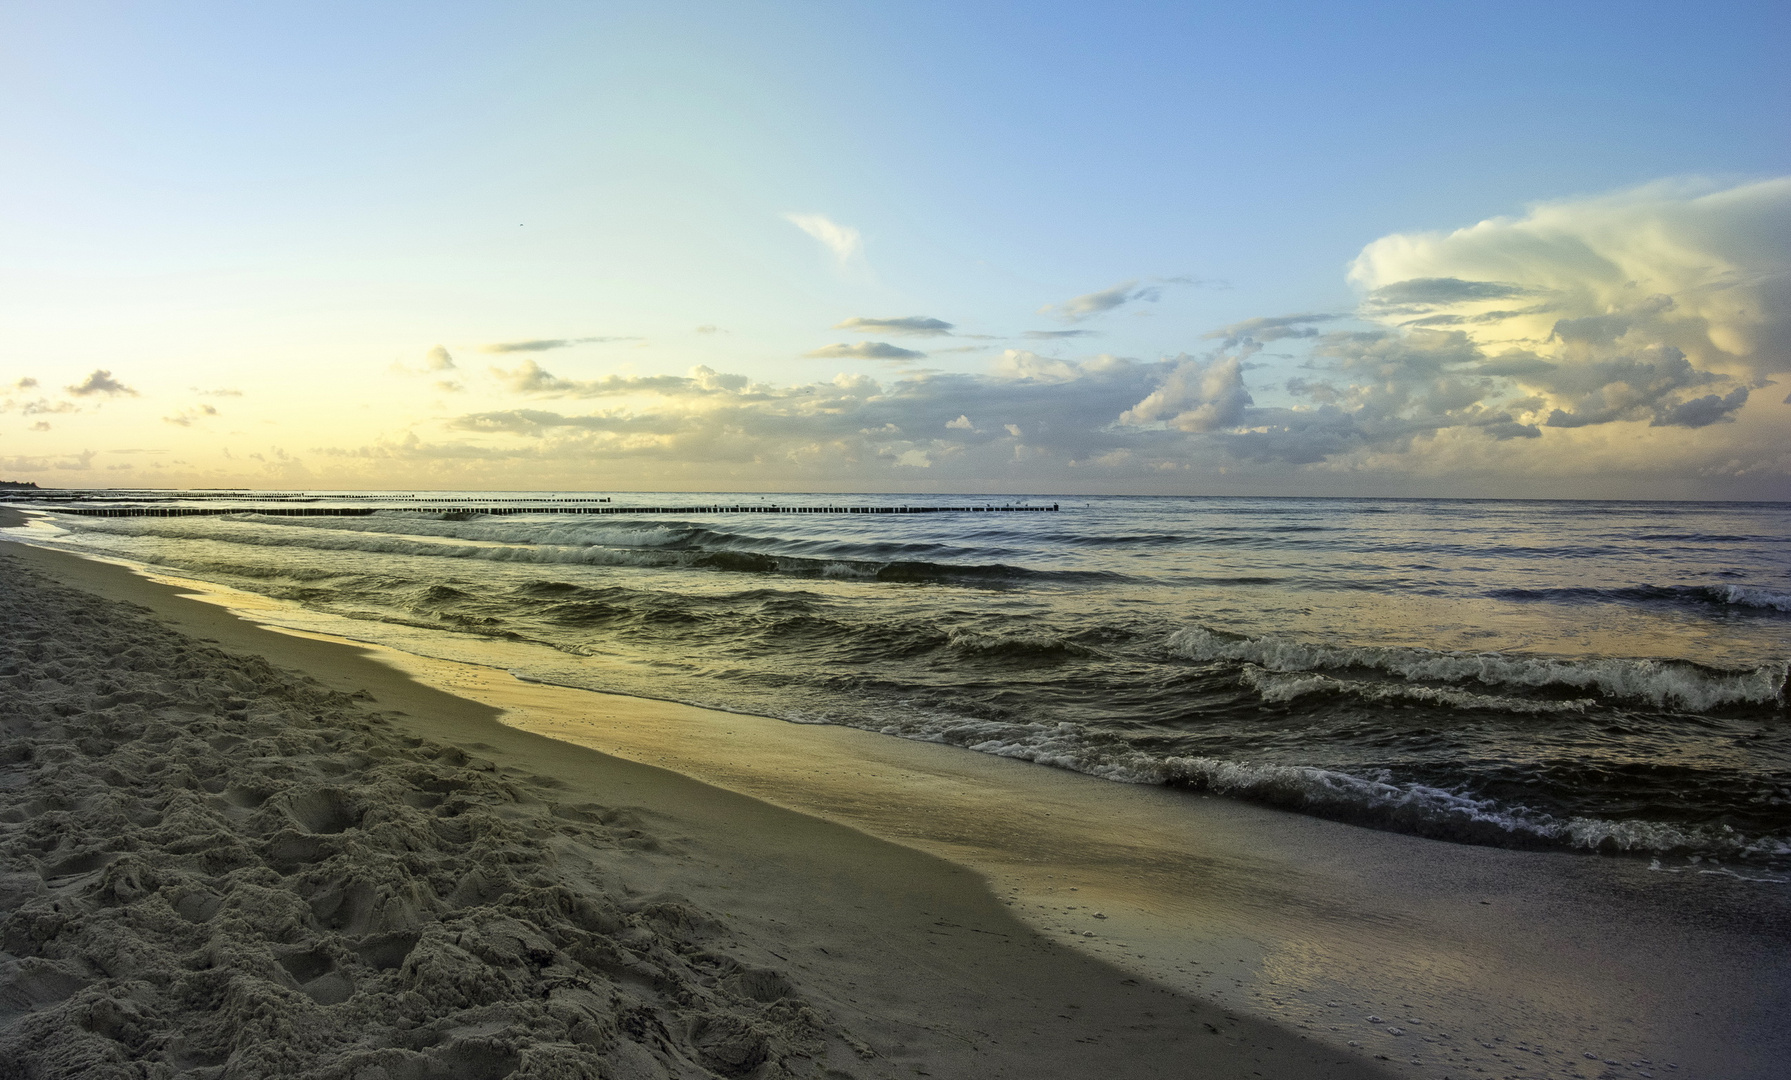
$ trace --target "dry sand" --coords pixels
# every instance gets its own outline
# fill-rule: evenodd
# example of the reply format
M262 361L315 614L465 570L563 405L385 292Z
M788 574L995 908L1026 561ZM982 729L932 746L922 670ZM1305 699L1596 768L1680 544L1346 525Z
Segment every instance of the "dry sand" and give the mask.
M112 566L4 544L0 565L0 1076L397 1078L749 1076L966 1077L1367 1077L1377 1072L1291 1030L1171 991L1053 942L1019 921L964 867L817 818L498 723L498 710L429 688L347 646L270 632Z

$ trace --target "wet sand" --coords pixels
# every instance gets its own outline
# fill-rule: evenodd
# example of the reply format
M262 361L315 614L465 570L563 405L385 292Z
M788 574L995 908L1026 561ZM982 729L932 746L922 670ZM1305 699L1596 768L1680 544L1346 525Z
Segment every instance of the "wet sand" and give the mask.
M8 544L0 552L8 612L0 943L0 1042L9 1075L314 1076L611 1076L1368 1077L1377 1068L1297 1031L1173 991L1036 933L964 866L820 818L498 722L497 708L429 687L349 645L272 632L114 566Z

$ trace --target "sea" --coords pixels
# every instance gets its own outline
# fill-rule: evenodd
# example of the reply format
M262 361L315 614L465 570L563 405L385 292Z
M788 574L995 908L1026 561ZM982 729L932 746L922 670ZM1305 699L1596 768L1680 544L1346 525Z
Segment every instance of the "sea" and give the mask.
M557 492L110 492L14 500L43 516L11 537L261 595L356 638L447 659L478 661L504 640L503 663L521 678L935 742L1130 784L1161 785L1451 842L1583 851L1783 869L1791 865L1791 730L1785 700L1791 641L1791 504L1749 503L1293 498L919 496ZM61 511L74 507L357 507L361 516L82 517ZM965 507L921 514L855 512L901 507ZM530 508L603 508L607 514L530 513ZM1051 507L1036 513L967 508Z

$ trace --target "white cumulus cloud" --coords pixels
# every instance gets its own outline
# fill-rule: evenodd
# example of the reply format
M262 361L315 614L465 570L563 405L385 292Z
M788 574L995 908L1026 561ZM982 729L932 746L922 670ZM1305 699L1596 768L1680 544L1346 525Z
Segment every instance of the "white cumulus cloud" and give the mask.
M1182 357L1160 386L1120 418L1122 423L1138 425L1162 422L1178 430L1189 432L1210 432L1237 427L1242 421L1247 407L1253 404L1253 398L1244 385L1240 360L1235 355L1202 359Z
M1490 219L1450 233L1393 234L1368 245L1351 266L1350 279L1369 291L1367 310L1383 323L1459 328L1484 349L1526 348L1569 362L1649 347L1676 347L1698 368L1747 378L1791 369L1791 177L1717 190L1701 190L1688 184L1659 184L1591 199L1537 204L1521 217Z

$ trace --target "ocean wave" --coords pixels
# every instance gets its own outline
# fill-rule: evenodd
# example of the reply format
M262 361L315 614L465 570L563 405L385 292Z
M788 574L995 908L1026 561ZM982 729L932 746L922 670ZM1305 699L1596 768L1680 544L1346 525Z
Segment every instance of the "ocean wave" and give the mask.
M1639 533L1626 539L1655 542L1665 541L1682 544L1730 544L1737 543L1755 545L1782 544L1791 542L1791 538L1766 534L1746 535L1698 533L1656 533Z
M1679 660L1608 658L1573 659L1496 653L1462 653L1406 647L1326 645L1268 636L1254 637L1226 634L1198 626L1172 632L1165 645L1172 654L1196 661L1238 661L1279 674L1348 670L1384 673L1413 683L1478 684L1551 692L1592 691L1604 697L1645 701L1660 707L1673 706L1700 712L1731 705L1783 704L1788 671L1787 662L1763 664L1750 669L1725 671Z
M1111 535L1095 533L1050 532L1027 538L1031 542L1041 542L1080 547L1125 547L1129 548L1146 547L1173 546L1189 542L1191 538L1182 534L1168 533L1150 533Z
M1705 591L1721 598L1722 602L1736 606L1774 610L1791 614L1791 592L1777 591L1760 588L1731 585L1705 587Z
M806 536L776 531L735 532L679 520L651 522L592 519L555 519L544 521L511 518L433 519L381 511L365 518L319 519L260 518L245 515L236 519L288 530L301 538L305 530L399 536L414 535L514 546L635 548L724 552L862 562L916 561L951 563L999 561L1015 552L1009 547L974 547L925 541Z
M1266 702L1285 703L1306 695L1326 693L1347 695L1369 701L1407 701L1446 706L1451 709L1481 709L1512 714L1534 714L1582 712L1598 703L1593 699L1532 699L1480 694L1455 688L1411 684L1400 682L1351 680L1315 672L1279 674L1246 662L1239 678Z
M1527 602L1663 604L1693 608L1742 609L1750 611L1791 614L1791 592L1744 585L1723 584L1715 585L1654 586L1648 585L1608 588L1586 587L1528 588L1509 588L1492 590L1487 594L1495 598Z
M953 745L980 752L1064 769L1118 782L1202 791L1345 822L1450 841L1519 848L1555 848L1662 855L1695 855L1776 862L1791 855L1791 839L1781 835L1749 836L1726 826L1552 814L1422 783L1394 781L1389 775L1359 776L1341 770L1294 764L1258 763L1201 756L1153 755L1075 724L1015 723L937 717L906 724L882 726L881 733Z
M1695 825L1636 819L1609 819L1586 816L1562 817L1418 783L1397 783L1386 777L1361 777L1334 770L1303 766L1260 764L1192 757L1164 759L1160 783L1214 792L1342 820L1415 833L1433 838L1505 846L1564 847L1595 851L1665 854L1719 854L1731 858L1780 859L1791 854L1791 842L1780 836L1748 837L1726 826Z
M960 653L1029 660L1060 660L1093 655L1093 651L1069 639L1046 632L1006 633L993 633L964 628L953 628L947 632L946 644Z
M636 546L602 545L589 536L568 537L565 530L546 529L535 533L526 543L488 531L480 535L463 530L427 537L338 528L310 529L232 530L194 526L184 528L154 530L154 535L259 547L531 564L709 570L891 582L986 585L1016 582L1085 582L1127 580L1125 575L1110 571L1039 570L1003 563L966 564L918 560L869 560L769 553L696 543L700 530L638 531L633 539L651 538L655 543ZM100 518L94 531L140 535L148 530L118 527L119 522ZM578 539L578 543L551 544L552 539Z

